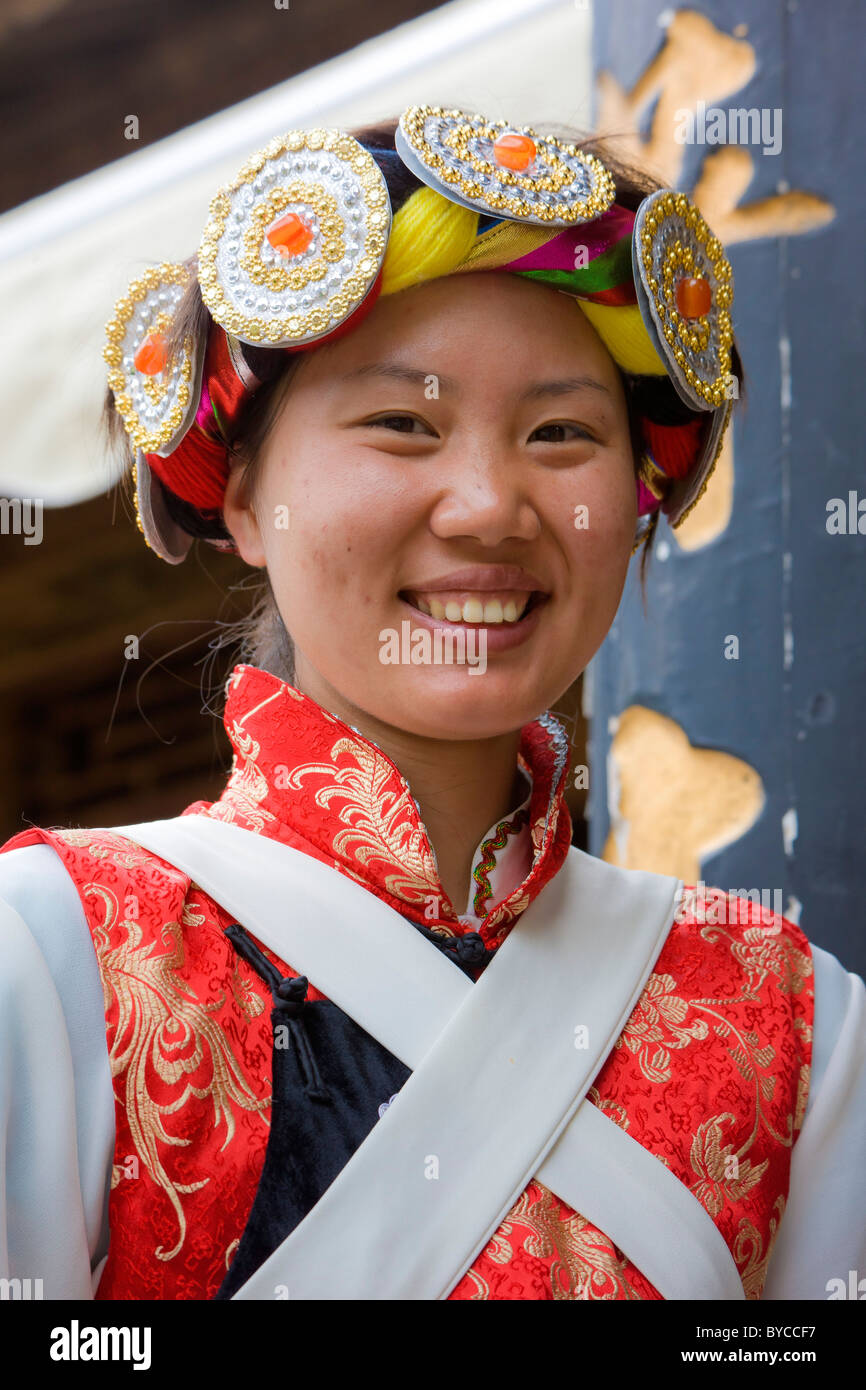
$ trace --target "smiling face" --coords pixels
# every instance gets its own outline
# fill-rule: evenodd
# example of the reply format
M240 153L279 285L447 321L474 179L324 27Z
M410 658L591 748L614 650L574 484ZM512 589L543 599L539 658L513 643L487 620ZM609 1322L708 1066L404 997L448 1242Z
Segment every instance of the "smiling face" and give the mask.
M357 724L356 711L407 733L429 738L478 739L517 730L555 702L591 660L610 627L623 590L638 512L626 400L616 366L576 303L556 291L507 274L477 273L442 278L381 299L354 332L305 355L290 381L256 467L254 494L247 502L236 469L227 488L224 516L244 560L267 569L282 617L295 645L295 684L324 706ZM388 662L382 652L423 653L433 662ZM469 651L463 665L434 658L439 653Z

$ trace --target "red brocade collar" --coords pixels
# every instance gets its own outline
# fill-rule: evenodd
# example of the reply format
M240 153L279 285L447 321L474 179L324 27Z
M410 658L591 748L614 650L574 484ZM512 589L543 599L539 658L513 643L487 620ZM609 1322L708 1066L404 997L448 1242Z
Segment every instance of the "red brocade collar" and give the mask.
M549 713L523 727L517 765L531 783L527 813L504 817L476 850L476 904L491 896L484 879L485 869L511 834L529 834L531 866L525 878L486 915L468 923L450 902L439 879L435 856L411 788L390 758L365 736L274 675L251 665L236 665L228 681L224 724L234 752L228 783L218 801L192 803L182 814L208 814L298 848L350 875L407 918L450 937L477 930L486 946L498 944L531 901L560 868L571 842L571 819L563 795L568 769L568 739L562 727Z

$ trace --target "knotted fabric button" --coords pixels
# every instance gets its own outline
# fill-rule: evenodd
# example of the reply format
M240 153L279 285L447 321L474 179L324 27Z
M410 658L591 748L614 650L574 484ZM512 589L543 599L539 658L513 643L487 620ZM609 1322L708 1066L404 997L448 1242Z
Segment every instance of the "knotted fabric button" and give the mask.
M308 986L308 978L303 976L282 979L275 992L275 1005L281 1015L291 1018L299 1016L304 1002Z
M487 949L478 931L471 931L460 937L455 938L455 953L457 958L462 964L471 965L481 964L487 953Z

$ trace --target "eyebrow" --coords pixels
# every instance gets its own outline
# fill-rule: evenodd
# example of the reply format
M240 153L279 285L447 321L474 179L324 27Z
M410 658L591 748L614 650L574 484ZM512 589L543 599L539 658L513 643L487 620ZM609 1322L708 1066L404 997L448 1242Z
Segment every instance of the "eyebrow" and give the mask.
M377 362L367 364L343 374L344 380L374 376L403 381L412 384L425 386L431 377L436 377L438 387L448 390L456 390L457 385L454 379L429 370L414 368L396 363Z
M399 380L411 384L425 386L431 377L436 377L438 388L459 393L459 386L453 378L419 368L415 368L397 363L376 362L363 365L344 374L343 380L371 377ZM533 400L550 396L560 396L588 389L596 390L610 397L612 392L600 382L589 376L577 376L534 383L521 392L518 400Z
M597 390L608 396L612 395L608 388L594 378L587 376L572 377L536 383L530 386L521 393L520 399L531 400L547 396L556 396L568 394L587 389Z

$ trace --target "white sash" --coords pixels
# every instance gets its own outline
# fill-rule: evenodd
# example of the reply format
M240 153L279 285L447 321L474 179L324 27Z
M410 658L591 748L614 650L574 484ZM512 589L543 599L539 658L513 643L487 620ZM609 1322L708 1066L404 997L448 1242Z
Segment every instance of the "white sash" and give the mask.
M484 973L474 984L391 908L343 873L272 839L203 815L111 828L177 866L285 963L298 970L414 1071L395 1099L317 1204L234 1297L322 1299L445 1299L534 1176L606 1233L666 1299L744 1299L742 1284L728 1246L703 1206L663 1164L584 1098L633 1009L669 933L680 880L617 869L572 847L563 866L512 928ZM577 1028L585 1029L589 1046L576 1048Z

